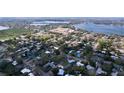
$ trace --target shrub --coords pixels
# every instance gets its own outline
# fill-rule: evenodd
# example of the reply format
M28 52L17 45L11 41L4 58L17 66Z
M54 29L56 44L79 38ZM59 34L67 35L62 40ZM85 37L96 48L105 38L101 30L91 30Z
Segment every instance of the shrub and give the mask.
M0 62L0 71L2 72L5 68L7 65L9 63L3 60L1 61Z
M50 58L48 54L41 54L42 56L41 55L42 63L39 63L43 65L49 62Z
M93 53L93 49L92 46L88 45L87 45L84 50L84 55L88 56L89 55Z
M103 39L100 39L99 41L98 39L99 47L102 51L104 48L108 50L109 50L112 45L112 41Z
M87 73L85 68L83 67L78 66L74 66L69 69L67 69L65 73L68 73L72 75L79 75L80 74L85 75Z
M42 36L38 36L37 39L42 41L46 41L50 39L51 37L51 35L40 35Z
M56 63L65 62L66 59L64 55L55 55L57 56L53 56L51 59L52 61Z
M11 64L7 64L7 65L4 70L4 72L8 74L9 75L14 75L15 73L15 67Z
M58 68L53 68L52 71L55 76L57 76L58 70L59 72Z

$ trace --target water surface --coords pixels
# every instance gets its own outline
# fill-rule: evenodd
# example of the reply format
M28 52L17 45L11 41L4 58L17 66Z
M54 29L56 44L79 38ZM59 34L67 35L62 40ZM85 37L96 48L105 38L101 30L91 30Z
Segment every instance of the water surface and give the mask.
M1 26L0 25L0 30L5 30L9 29L9 27Z
M112 25L97 24L91 23L80 23L82 24L77 24L73 25L78 29L81 29L86 30L90 32L102 33L105 34L109 35L114 34L120 35L124 35L124 26L114 25L110 24Z
M34 22L31 24L29 25L33 25L36 26L40 25L43 26L41 25L45 26L44 25L57 24L68 24L70 22L68 21L36 21L38 22Z

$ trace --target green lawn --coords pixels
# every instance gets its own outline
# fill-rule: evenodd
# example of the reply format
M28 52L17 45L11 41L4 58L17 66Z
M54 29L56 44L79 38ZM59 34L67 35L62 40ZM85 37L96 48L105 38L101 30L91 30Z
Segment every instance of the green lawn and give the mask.
M31 33L31 31L24 29L10 29L8 30L4 30L0 31L0 40L4 40L16 37L23 34L27 34Z

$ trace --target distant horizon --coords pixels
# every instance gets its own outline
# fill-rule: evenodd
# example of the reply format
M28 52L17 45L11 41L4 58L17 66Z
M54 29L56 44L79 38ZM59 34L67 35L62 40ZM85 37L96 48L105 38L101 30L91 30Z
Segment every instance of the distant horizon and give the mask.
M0 21L3 20L36 20L34 19L38 20L37 19L43 20L41 19L46 20L77 20L75 19L79 20L79 19L83 20L81 19L86 20L124 20L124 17L0 17Z

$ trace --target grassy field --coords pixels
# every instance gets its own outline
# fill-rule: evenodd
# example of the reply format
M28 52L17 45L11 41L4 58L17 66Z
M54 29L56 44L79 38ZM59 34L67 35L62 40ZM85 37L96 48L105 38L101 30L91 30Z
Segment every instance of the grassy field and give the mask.
M4 30L0 31L0 40L5 40L13 38L23 34L27 34L31 33L31 31L24 29L7 29L9 30Z

